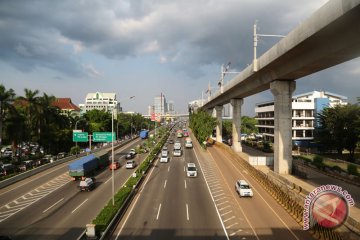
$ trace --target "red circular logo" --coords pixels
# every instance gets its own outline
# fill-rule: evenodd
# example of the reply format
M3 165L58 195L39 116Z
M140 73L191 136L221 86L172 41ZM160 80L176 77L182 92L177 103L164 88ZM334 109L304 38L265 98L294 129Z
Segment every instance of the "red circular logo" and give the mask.
M313 218L315 219L318 224L324 227L329 228L334 228L339 226L343 224L346 219L348 215L348 206L346 201L341 195L331 192L327 192L320 194L314 198L311 210Z

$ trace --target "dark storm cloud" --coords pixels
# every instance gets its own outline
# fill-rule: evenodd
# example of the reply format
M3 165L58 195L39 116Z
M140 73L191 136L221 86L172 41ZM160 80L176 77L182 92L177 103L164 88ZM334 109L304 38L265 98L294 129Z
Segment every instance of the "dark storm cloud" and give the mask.
M0 30L2 37L0 41L1 60L8 62L24 72L37 67L47 67L71 75L81 75L82 71L71 51L59 42L60 37L79 43L86 49L103 55L110 58L120 58L138 56L146 53L147 45L156 42L158 47L150 53L162 55L174 68L189 72L188 68L196 66L211 64L221 64L233 60L233 66L240 68L251 62L252 44L252 26L255 20L259 20L261 28L273 33L289 30L295 26L294 21L300 21L303 15L297 16L298 12L292 1L237 1L233 0L223 1L146 1L142 0L116 1L74 1L70 0L56 1L18 1L1 1L0 6ZM294 18L283 19L293 11ZM263 46L259 44L260 51Z

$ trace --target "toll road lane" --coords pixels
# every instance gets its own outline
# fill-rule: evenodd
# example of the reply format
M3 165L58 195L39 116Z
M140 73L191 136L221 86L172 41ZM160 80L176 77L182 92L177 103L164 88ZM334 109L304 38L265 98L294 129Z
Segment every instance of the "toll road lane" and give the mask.
M48 182L42 183L46 186L44 189L43 196L41 191L36 191L28 190L28 194L22 193L25 198L18 202L15 198L8 207L13 207L18 203L19 211L0 222L0 235L10 235L14 239L76 239L84 229L86 224L91 222L104 206L111 198L112 191L110 183L104 183L111 177L111 171L104 169L96 178L96 188L91 192L79 192L78 183L67 178L67 182L63 182L63 186L58 186L56 182ZM121 168L115 171L115 190L120 188L123 184L130 176L135 169L131 170L126 169L122 166ZM129 145L121 149L122 152L129 150L134 145ZM140 163L146 155L136 160ZM67 167L66 172L62 174L67 175ZM3 206L0 210L0 218L1 212Z
M309 232L303 231L300 225L288 214L286 210L275 201L262 187L259 183L255 181L239 163L237 158L218 147L214 146L208 150L210 152L212 162L213 160L217 169L218 168L222 179L232 198L236 200L236 203L239 209L241 208L252 226L256 234L260 239L264 238L269 239L292 239L296 240L303 239L313 239ZM240 198L234 189L235 181L240 179L244 179L251 185L254 195L252 198Z
M191 179L187 178L184 169L186 162L197 162L195 156L184 150L182 157L171 157L170 163L161 163L157 162L145 182L144 185L132 204L122 221L120 222L111 239L136 239L140 237L145 237L148 239L171 239L191 237L195 237L201 239L226 239L225 235L207 188L203 178L201 176Z

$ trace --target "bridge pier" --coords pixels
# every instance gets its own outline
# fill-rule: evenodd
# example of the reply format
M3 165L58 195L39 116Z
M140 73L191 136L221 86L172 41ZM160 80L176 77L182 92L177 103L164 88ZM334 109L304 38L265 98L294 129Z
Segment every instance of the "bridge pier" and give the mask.
M276 80L270 83L270 87L271 91L274 96L274 172L281 174L291 174L292 164L292 104L291 106L292 98L292 94L296 87L296 84L294 80Z
M241 139L241 107L243 103L243 99L231 99L230 102L233 108L232 130L232 149L236 152L242 152Z
M222 142L222 118L223 106L216 106L215 109L216 114L216 118L218 122L217 126L216 127L216 141L218 142Z

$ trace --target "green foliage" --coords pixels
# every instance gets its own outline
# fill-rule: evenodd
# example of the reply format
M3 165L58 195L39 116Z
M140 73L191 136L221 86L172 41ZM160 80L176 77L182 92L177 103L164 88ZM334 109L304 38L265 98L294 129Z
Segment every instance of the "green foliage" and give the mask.
M242 116L241 119L241 133L249 134L254 133L258 133L258 127L257 129L256 124L258 124L258 121L254 118L253 118L246 116Z
M313 162L313 166L314 164L317 168L322 169L324 168L323 158L322 157L317 155L317 156L314 157Z
M359 141L360 131L360 105L355 105L349 104L347 105L338 105L334 107L330 108L326 108L318 115L319 121L319 126L315 132L315 139L320 143L325 146L331 149L336 149L340 155L342 153L343 149L347 149L350 153L349 159L354 159L354 154L356 146Z
M80 153L80 147L78 146L73 146L72 148L71 146L70 153L70 154L74 155Z
M200 109L195 113L191 114L190 119L190 127L192 130L197 139L201 144L208 139L208 138L212 133L217 124L217 120L210 115L209 113L204 110Z
M96 229L97 235L104 231L110 223L113 218L123 205L127 197L130 195L133 188L142 178L142 173L147 171L151 163L150 163L155 157L159 150L161 149L169 135L169 131L163 132L161 140L159 141L151 151L146 159L142 163L139 167L136 172L136 177L130 177L127 181L114 196L114 206L111 199L107 204L92 222L92 223L96 225Z
M359 175L357 166L353 164L348 164L347 169L348 174L357 176Z

